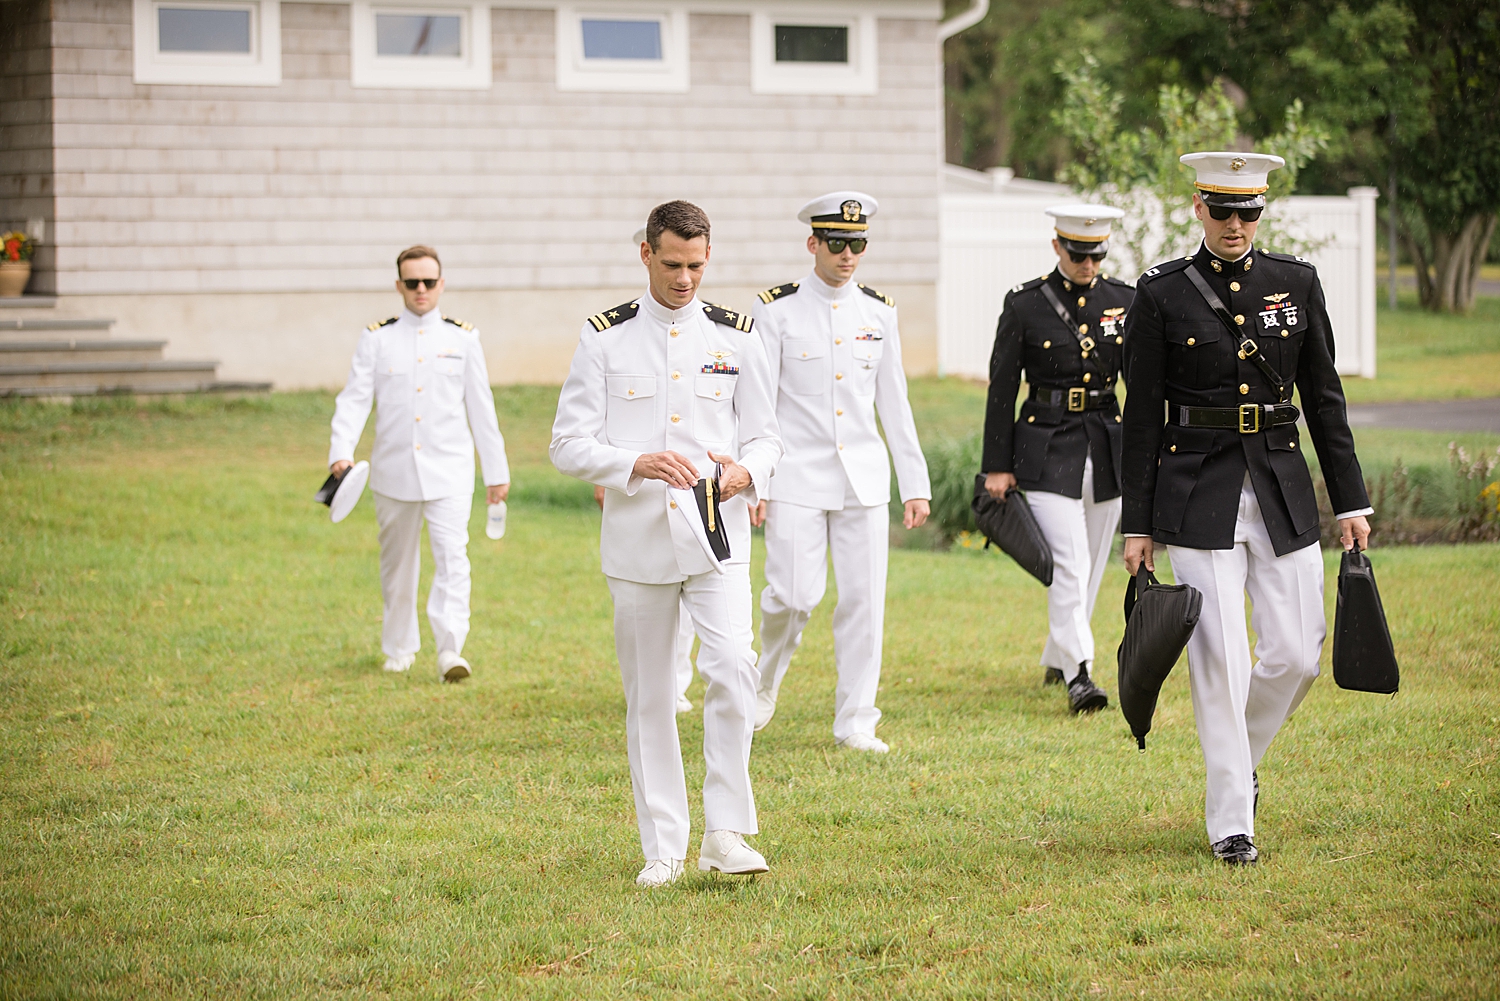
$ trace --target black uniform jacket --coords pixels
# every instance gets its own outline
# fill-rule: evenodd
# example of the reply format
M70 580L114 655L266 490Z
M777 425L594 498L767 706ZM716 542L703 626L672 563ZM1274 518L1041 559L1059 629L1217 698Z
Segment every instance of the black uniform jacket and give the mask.
M1334 366L1334 343L1322 288L1314 266L1299 258L1255 249L1235 263L1221 260L1201 246L1192 256L1154 267L1141 276L1126 333L1122 532L1151 536L1158 542L1198 549L1232 548L1240 493L1247 470L1277 556L1303 548L1318 541L1319 517L1311 478L1295 423L1254 432L1179 426L1179 407L1239 408L1245 405L1290 402L1294 386L1336 513L1366 508L1368 500L1347 417L1341 383ZM1241 333L1233 336L1190 281L1187 268L1197 269L1231 314ZM1273 385L1238 345L1247 336L1286 386L1280 401Z
M1007 295L998 324L992 356L983 448L982 472L1013 472L1019 487L1081 498L1085 458L1093 458L1095 502L1120 497L1121 417L1114 388L1120 369L1125 318L1135 293L1127 283L1102 276L1083 286L1070 282L1055 269L1050 275L1015 286ZM1041 289L1045 283L1068 310L1069 322L1064 324ZM1023 371L1032 388L1017 418L1015 402ZM1083 347L1091 343L1087 359Z

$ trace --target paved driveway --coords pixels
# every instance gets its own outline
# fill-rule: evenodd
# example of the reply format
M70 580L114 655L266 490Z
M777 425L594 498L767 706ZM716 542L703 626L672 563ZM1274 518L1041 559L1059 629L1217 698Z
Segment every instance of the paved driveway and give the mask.
M1348 416L1351 427L1378 427L1457 432L1500 432L1500 398L1477 398L1460 400L1404 402L1348 405Z

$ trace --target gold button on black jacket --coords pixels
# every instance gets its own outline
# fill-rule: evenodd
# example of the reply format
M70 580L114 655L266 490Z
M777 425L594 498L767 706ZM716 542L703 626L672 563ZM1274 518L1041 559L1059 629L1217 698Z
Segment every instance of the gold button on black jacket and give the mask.
M1244 434L1233 428L1185 427L1178 418L1182 407L1227 408L1295 402L1308 428L1335 513L1367 508L1368 498L1347 420L1323 290L1314 266L1295 257L1256 250L1235 262L1220 260L1201 246L1191 257L1162 264L1141 276L1126 332L1122 532L1152 536L1158 542L1198 549L1232 548L1242 483L1248 471L1274 550L1280 556L1318 542L1319 520L1313 484L1295 423ZM1222 322L1187 275L1194 268L1224 305L1231 322ZM1241 345L1248 338L1286 387L1282 396Z
M1120 372L1125 321L1135 293L1129 284L1102 276L1082 285L1067 280L1055 269L1050 275L1018 285L1007 294L998 324L992 356L983 448L982 472L1013 472L1019 487L1081 498L1085 459L1092 458L1095 502L1120 497L1121 422L1114 386ZM1026 399L1017 417L1015 403L1023 372L1033 391L1041 390L1047 399ZM1062 321L1043 291L1044 284L1068 312L1068 323ZM1069 390L1075 409L1068 408Z

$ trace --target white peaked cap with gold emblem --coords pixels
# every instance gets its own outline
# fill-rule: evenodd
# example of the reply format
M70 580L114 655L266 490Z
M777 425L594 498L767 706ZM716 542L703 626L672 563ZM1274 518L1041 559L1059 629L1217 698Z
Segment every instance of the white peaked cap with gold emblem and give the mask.
M1196 171L1195 187L1205 203L1234 208L1264 207L1269 173L1284 166L1286 162L1282 157L1270 154L1216 151L1191 153L1180 156L1180 162Z
M1060 241L1067 249L1083 253L1107 253L1113 221L1123 217L1125 213L1118 208L1095 204L1068 204L1048 208L1044 211L1054 218L1056 232Z
M647 228L642 226L635 231L631 241L637 247L646 240Z
M873 196L857 191L836 191L811 200L798 213L798 220L811 226L814 230L831 237L856 238L865 236L869 227L869 219L878 212L878 202Z

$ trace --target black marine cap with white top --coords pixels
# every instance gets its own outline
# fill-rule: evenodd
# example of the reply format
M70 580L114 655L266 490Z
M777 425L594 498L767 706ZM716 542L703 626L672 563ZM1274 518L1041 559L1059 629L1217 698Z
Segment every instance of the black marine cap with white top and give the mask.
M1196 171L1195 188L1205 204L1227 208L1259 208L1265 206L1269 172L1285 166L1283 157L1270 154L1213 151L1189 153L1180 157L1180 162Z
M804 205L798 214L798 220L811 226L814 231L827 237L848 239L866 237L870 219L878 210L878 202L874 197L862 192L848 190L832 192L816 198Z
M1054 218L1057 239L1064 249L1080 254L1108 254L1113 221L1124 216L1123 210L1104 205L1083 203L1055 206L1045 209L1046 213Z

